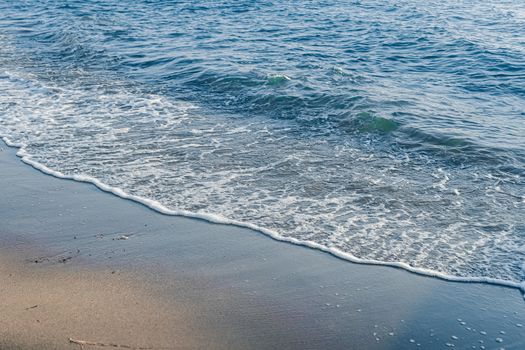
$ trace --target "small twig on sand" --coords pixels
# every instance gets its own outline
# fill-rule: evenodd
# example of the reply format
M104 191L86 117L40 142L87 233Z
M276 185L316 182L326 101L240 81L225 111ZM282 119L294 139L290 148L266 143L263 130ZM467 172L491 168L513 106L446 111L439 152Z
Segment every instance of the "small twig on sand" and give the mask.
M132 349L141 350L151 350L154 348L148 347L132 347L132 346L113 343L108 343L94 342L81 340L77 340L72 338L69 338L69 342L72 343L80 345L83 348L84 345L91 346L107 347L120 348Z

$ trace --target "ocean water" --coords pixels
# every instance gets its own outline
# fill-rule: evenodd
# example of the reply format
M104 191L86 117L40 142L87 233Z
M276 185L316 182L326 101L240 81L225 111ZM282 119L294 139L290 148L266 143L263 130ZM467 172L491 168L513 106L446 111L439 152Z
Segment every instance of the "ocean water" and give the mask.
M451 279L493 282L525 288L525 20L525 9L521 1L391 1L145 1L0 1L0 137L20 147L25 160L54 175L94 182L103 188L143 202L159 210L254 227L277 238L330 251L349 260L394 265Z

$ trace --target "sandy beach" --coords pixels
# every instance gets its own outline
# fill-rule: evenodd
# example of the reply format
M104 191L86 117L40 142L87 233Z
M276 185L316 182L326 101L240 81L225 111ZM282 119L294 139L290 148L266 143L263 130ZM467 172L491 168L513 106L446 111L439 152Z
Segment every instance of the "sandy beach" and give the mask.
M525 15L523 1L276 1L28 0L0 2L0 350L150 349L387 350L436 349L525 350L525 38Z
M394 268L353 264L315 250L275 241L257 232L242 228L180 217L162 215L141 205L103 192L92 185L57 179L41 173L20 161L15 155L16 150L2 143L0 154L0 349L70 349L85 348L101 348L117 345L124 347L160 349L402 349L487 348L524 349L525 342L525 303L519 290L483 284L448 282L413 274Z

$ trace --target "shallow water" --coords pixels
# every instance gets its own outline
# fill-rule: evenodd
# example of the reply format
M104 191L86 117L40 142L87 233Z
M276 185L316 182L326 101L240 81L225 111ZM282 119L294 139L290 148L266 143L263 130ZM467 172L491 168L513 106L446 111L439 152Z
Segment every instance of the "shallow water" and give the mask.
M168 207L252 224L290 239L311 242L369 261L398 262L452 276L490 278L521 284L525 276L525 12L518 0L495 3L393 1L363 1L263 2L241 1L188 2L148 1L50 1L0 2L0 135L22 146L32 159L66 175L87 175L133 195L155 200Z

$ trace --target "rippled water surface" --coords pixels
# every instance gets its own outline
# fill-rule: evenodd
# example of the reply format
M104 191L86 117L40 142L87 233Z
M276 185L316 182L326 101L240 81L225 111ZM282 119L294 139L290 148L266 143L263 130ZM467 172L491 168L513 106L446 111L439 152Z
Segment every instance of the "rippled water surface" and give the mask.
M366 260L400 262L458 277L489 277L520 284L525 278L525 14L522 1L499 1L495 4L479 1L235 1L0 1L0 135L23 146L33 159L65 174L86 174L132 194L158 201L169 208L213 214L265 228L286 237L314 242Z

